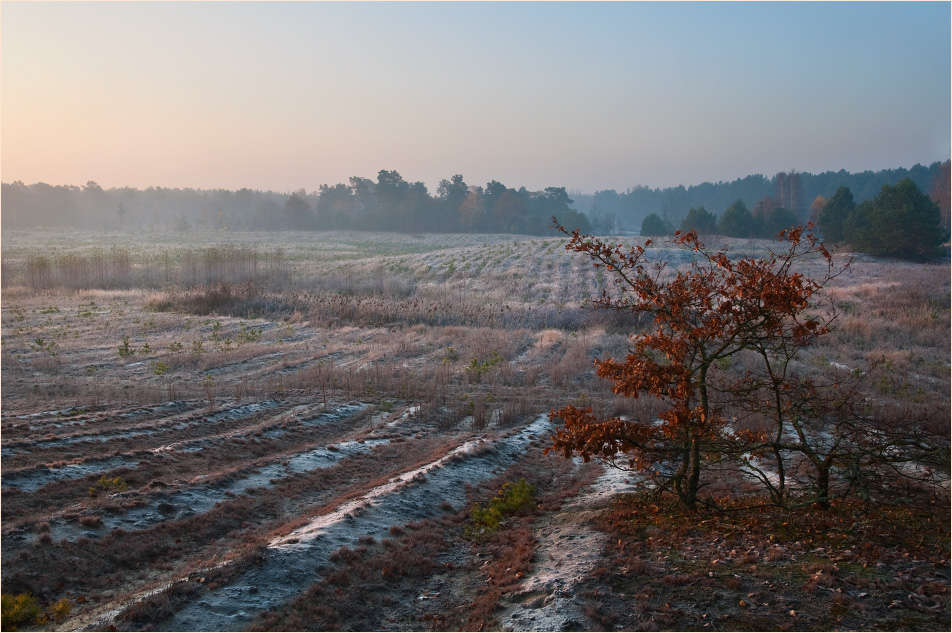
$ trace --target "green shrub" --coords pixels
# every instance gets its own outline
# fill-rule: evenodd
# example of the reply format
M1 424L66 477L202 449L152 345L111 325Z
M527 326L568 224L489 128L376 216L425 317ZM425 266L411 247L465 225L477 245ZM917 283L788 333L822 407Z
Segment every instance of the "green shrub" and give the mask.
M57 622L60 622L70 615L72 608L72 602L67 598L63 597L49 607L49 614L50 618Z
M712 234L717 232L717 223L716 216L712 213L708 211L702 206L696 208L691 208L687 213L680 226L681 232L687 232L691 230L695 230L701 234Z
M89 496L96 497L101 492L107 492L111 491L120 492L125 492L128 486L121 476L118 476L114 478L109 478L104 475L97 480L96 485L89 488Z
M478 381L492 368L504 361L504 358L500 355L498 351L494 350L488 359L482 361L474 358L467 368L471 378Z
M250 343L259 341L261 337L262 331L261 329L256 329L252 328L248 329L244 326L242 326L237 336L237 338L239 345L243 343Z
M135 354L136 350L129 345L129 335L124 335L122 343L119 347L118 350L120 357L126 358L131 356Z
M865 201L849 210L842 227L843 237L854 249L878 256L897 257L917 261L929 260L940 257L942 253L941 246L950 236L943 226L939 206L922 192L912 180L907 178L895 185L884 184L880 192L874 199Z
M42 610L36 598L31 593L22 593L15 596L11 594L1 594L0 599L0 611L2 611L2 629L8 631L16 630L19 625L41 623L43 616Z
M522 510L534 507L533 497L537 488L522 477L517 483L509 482L503 485L499 492L484 509L479 503L474 503L470 512L470 524L466 529L467 538L480 539L496 531L503 522L505 517L515 514Z
M663 236L672 233L674 229L668 221L663 219L655 213L651 213L645 217L642 223L640 235L646 237L650 237Z

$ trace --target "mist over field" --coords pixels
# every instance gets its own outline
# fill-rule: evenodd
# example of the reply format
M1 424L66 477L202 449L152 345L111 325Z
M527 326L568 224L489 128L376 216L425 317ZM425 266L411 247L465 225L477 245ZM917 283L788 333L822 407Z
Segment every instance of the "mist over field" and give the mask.
M380 170L375 179L353 176L345 183L322 185L314 192L302 190L290 194L244 188L236 191L122 187L105 189L93 180L81 186L15 182L2 184L3 228L68 227L105 230L188 230L192 228L236 230L392 230L404 232L440 232L549 234L552 215L576 228L603 233L637 231L648 214L662 215L676 227L691 209L704 207L718 215L739 199L752 209L781 206L793 212L799 221L816 220L818 201L825 202L841 187L851 188L857 203L874 198L884 184L894 185L907 177L941 204L949 173L947 162L853 174L843 170L818 174L782 171L768 178L758 174L723 182L664 188L640 187L619 192L612 189L588 193L552 186L536 192L492 180L485 185L469 183L459 174L441 180L433 193L422 182L409 182L397 171Z

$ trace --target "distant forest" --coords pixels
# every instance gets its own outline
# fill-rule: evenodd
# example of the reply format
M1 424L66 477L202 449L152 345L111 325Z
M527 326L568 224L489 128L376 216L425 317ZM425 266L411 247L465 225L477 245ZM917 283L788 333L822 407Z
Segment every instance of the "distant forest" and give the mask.
M434 194L421 182L408 182L396 171L381 170L375 180L353 176L347 184L321 185L317 191L285 193L244 189L236 191L150 187L144 190L127 187L104 189L91 180L86 186L12 183L2 183L0 214L3 229L66 227L100 230L190 230L196 228L226 230L326 230L342 229L411 232L480 232L549 235L553 215L565 226L599 234L637 232L648 214L655 214L674 227L679 225L691 209L703 207L717 216L740 199L750 208L781 206L806 221L818 197L828 201L840 187L849 187L857 204L875 197L885 183L893 185L907 178L938 202L948 199L949 166L948 162L854 174L844 170L815 174L795 171L779 173L770 178L757 174L732 181L653 189L641 185L622 192L607 189L590 195L553 186L540 191L508 187L494 180L481 187L467 184L461 174L440 182ZM948 225L948 209L943 209L943 221Z

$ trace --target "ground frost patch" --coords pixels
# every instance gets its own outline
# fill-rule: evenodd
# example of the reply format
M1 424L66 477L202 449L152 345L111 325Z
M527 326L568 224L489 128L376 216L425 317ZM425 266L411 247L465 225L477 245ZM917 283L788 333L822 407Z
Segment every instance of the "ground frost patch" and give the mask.
M235 630L248 627L259 612L278 608L319 579L316 568L329 564L331 553L344 545L354 546L362 536L385 538L391 526L440 514L443 502L460 509L466 502L466 484L475 484L491 477L517 460L526 450L532 441L551 428L548 416L541 416L521 431L495 441L473 439L442 458L415 470L397 477L337 511L314 519L312 523L272 542L262 563L246 572L233 583L209 592L196 602L187 604L169 619L160 624L160 630Z
M166 520L181 519L211 510L218 504L238 495L251 493L256 489L271 489L287 478L334 466L344 459L371 452L375 447L388 444L390 439L370 439L361 441L348 441L335 444L333 448L321 447L296 454L278 463L256 468L238 479L219 486L207 486L185 489L165 495L149 498L146 505L131 509L117 515L100 516L102 528L96 531L61 520L51 522L51 536L57 540L63 539L74 540L80 536L98 537L118 527L128 530L141 530ZM346 405L333 412L318 416L326 421L343 419L362 409L364 405Z
M538 543L535 568L512 599L513 603L504 607L499 617L503 630L524 631L596 630L600 627L585 615L585 607L577 598L576 589L589 575L595 564L600 560L607 536L587 525L586 518L593 515L591 508L599 506L616 494L636 491L632 473L608 467L595 482L554 515L544 520L537 530Z
M15 487L24 492L34 492L44 486L57 481L78 479L90 475L107 472L121 467L132 468L137 467L139 462L122 457L117 457L112 459L102 460L93 460L75 464L66 465L59 468L49 468L44 466L25 472L4 476L2 484L4 489Z

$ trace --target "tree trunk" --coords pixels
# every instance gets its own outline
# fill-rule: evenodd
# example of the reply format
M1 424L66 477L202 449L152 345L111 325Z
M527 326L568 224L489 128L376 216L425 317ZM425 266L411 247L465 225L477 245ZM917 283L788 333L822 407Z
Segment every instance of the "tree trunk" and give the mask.
M815 486L816 486L817 500L816 505L823 509L829 509L829 498L830 464L825 461L817 465L818 474Z
M774 494L776 503L781 508L785 506L785 473L784 460L779 448L778 449L775 445L773 449L777 466L778 484L775 489L775 493Z

